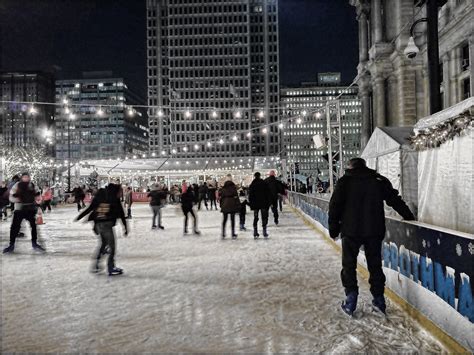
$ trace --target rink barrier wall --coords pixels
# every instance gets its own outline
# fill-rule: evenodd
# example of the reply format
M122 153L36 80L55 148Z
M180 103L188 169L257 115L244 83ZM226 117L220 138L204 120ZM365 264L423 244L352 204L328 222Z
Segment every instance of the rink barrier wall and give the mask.
M470 280L474 280L473 269L474 236L421 223L401 221L387 216L386 221L387 230L382 250L384 272L387 277L387 295L396 302L448 347L454 352L474 352L474 319L473 286ZM340 241L335 242L328 236L328 217L329 201L318 197L295 193L289 193L290 204L340 251ZM362 274L368 277L365 257L362 251L358 262L364 267Z

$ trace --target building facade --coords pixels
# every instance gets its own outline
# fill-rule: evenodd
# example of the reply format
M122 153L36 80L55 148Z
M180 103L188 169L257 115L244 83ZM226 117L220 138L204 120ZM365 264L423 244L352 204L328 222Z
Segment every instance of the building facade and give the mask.
M337 99L340 103L341 113L343 151L344 161L353 157L357 157L360 153L361 102L358 98L358 86L349 87L341 84L340 73L319 73L317 82L302 83L299 87L282 88L280 95L282 105L285 109L287 115L291 118L283 131L284 143L286 147L286 157L291 162L299 164L299 173L308 176L318 177L325 182L328 178L328 172L329 166L327 158L327 148L316 148L313 140L313 136L327 137L326 102Z
M359 94L362 105L362 143L364 147L374 128L380 126L409 126L415 124L417 120L430 114L429 109L429 97L426 32L426 25L422 23L416 26L414 33L415 44L419 47L420 51L414 59L408 59L404 54L410 35L411 24L418 19L426 17L426 7L422 1L404 0L391 1L387 0L350 0L350 4L355 6L359 25L359 55L358 78ZM472 0L447 0L439 10L439 48L443 109L473 95L473 79L472 62L474 39L472 21L474 13L474 6Z
M52 74L44 72L35 72L4 72L0 73L0 97L2 101L12 101L12 103L4 103L0 104L0 145L4 147L21 147L25 148L42 146L46 144L47 137L44 134L45 130L51 125L54 112L54 106L50 105L33 104L36 102L54 102L54 79Z
M277 125L279 116L278 5L276 0L147 0L148 100L149 105L150 151L155 154L187 157L268 155L277 153L280 145ZM262 134L257 128L268 124L268 134Z
M55 119L56 141L56 158L61 159L75 161L86 159L96 159L121 158L139 156L148 153L148 123L145 109L133 105L143 105L144 101L130 91L122 78L113 77L111 72L100 72L96 73L84 73L84 77L80 79L64 80L56 80L56 110Z

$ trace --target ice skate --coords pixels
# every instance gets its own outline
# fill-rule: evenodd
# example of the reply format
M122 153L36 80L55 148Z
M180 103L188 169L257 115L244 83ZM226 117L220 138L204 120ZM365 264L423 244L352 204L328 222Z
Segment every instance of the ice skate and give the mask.
M346 297L346 300L342 302L341 307L344 313L352 317L353 316L357 306L358 293L353 291L354 292L350 292Z
M40 245L36 243L34 243L33 242L32 247L35 251L44 252L46 251L46 249Z
M245 226L244 225L240 225L240 231L246 231L247 230Z
M201 232L197 230L196 229L193 233L196 235L201 235Z
M267 232L267 230L265 227L263 230L263 235L266 240L269 236Z
M235 239L233 240L237 239L238 235L237 234L233 234L232 237L232 239Z
M384 296L376 296L372 301L372 305L373 311L381 315L386 315L386 304Z
M160 225L157 227L162 230L166 229L163 227L165 226Z
M258 229L254 229L254 234L253 232L254 239L258 239L260 235L259 234L257 230Z
M102 266L101 268L100 262L98 259L94 264L91 269L91 273L98 273L102 271Z
M14 251L14 246L10 245L9 246L3 249L3 254L13 253Z
M150 228L153 230L157 228L157 227L158 226L154 225Z
M116 267L112 268L114 269L109 270L109 276L112 276L119 275L123 274L123 269Z

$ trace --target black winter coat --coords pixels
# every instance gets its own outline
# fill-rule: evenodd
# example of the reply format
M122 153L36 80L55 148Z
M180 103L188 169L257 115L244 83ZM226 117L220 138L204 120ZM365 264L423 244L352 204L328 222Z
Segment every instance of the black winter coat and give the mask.
M260 209L269 208L271 201L271 194L269 186L265 181L259 178L255 178L252 182L249 187L249 205L252 210Z
M120 186L112 184L109 184L106 189L100 189L95 196L86 210L82 211L76 219L79 220L89 214L88 220L97 223L112 221L115 225L117 219L121 219L121 220L126 230L127 229L127 225L123 208L118 195L120 190Z
M342 236L355 237L374 237L383 239L385 234L385 224L384 201L406 220L415 220L413 214L394 188L387 178L379 174L374 170L365 167L346 170L345 175L339 179L329 204L329 231L332 238L336 238L340 232Z
M240 211L240 201L237 190L236 185L231 181L226 181L223 187L219 192L221 212L226 213L236 213Z
M184 211L188 211L192 210L195 200L195 195L192 187L188 187L188 188L185 193L184 192L181 196L181 200L182 210Z
M270 176L264 180L267 185L268 185L270 202L276 201L278 198L278 194L284 194L284 187L283 183L278 180L277 180L275 176Z

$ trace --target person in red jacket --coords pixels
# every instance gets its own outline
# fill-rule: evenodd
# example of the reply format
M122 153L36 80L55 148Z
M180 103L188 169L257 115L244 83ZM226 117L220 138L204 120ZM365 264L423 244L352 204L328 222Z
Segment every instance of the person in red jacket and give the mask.
M50 213L51 212L51 208L52 192L51 188L49 186L45 186L43 190L42 199L41 209L42 209L44 213L47 209Z

